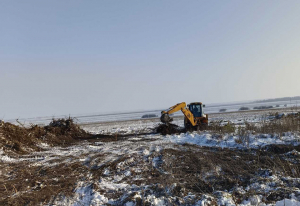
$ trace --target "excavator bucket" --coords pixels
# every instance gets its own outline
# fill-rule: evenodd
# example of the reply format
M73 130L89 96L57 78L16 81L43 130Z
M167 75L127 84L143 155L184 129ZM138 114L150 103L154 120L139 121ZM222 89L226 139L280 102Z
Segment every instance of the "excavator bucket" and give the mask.
M173 121L173 117L172 119L168 114L162 114L160 118L161 122L167 124Z

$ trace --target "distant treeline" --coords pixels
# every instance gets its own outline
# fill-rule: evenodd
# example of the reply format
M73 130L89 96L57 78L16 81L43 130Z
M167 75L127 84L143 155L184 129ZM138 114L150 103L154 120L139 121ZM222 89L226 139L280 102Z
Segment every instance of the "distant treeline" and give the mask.
M259 100L253 102L257 103L267 102L282 101L287 101L300 100L300 96L297 96L293 97L287 97L277 98L271 99Z

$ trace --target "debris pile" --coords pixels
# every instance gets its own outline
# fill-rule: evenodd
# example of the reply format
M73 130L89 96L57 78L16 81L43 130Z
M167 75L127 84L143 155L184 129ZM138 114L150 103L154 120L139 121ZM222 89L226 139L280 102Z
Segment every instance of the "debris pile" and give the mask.
M43 127L36 125L31 125L30 127L26 127L23 125L19 126L6 122L0 122L0 147L5 151L9 151L14 152L19 154L23 154L28 152L32 150L38 151L42 149L39 145L42 143L46 143L53 146L59 145L63 146L63 144L73 142L77 139L83 139L87 138L91 135L82 129L76 124L74 122L72 118L62 119L53 120L49 125Z
M44 129L48 132L55 134L57 136L69 136L73 138L74 139L83 139L87 138L90 134L89 134L84 130L80 128L77 124L75 124L73 119L71 118L67 118L69 119L56 119L58 120L53 119L52 122L49 123L49 125L44 127Z
M162 134L162 135L173 134L181 133L185 132L185 129L178 126L179 125L171 124L159 124L156 128L156 132Z

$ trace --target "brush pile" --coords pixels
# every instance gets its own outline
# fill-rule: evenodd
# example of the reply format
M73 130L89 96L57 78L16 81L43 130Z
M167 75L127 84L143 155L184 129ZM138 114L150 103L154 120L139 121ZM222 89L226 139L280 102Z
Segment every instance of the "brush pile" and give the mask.
M176 134L185 132L185 129L178 126L179 125L171 124L159 124L156 128L156 132L161 134L163 135L172 134Z
M37 151L41 150L40 144L45 143L51 146L55 146L58 145L63 146L64 144L71 143L78 139L83 139L88 138L89 134L82 129L76 124L72 118L66 119L53 119L49 125L43 127L36 125L31 125L30 127L26 127L22 125L18 126L7 122L0 122L0 148L5 151L19 153L17 154L22 154L26 153L30 151Z

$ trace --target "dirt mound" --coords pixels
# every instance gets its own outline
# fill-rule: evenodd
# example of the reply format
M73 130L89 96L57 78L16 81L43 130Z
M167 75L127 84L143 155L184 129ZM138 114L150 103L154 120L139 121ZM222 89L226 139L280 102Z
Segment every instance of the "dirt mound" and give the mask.
M182 128L174 124L160 124L155 128L157 129L155 129L157 133L159 133L163 135L169 134L173 134L185 132L185 129Z
M63 145L66 143L70 143L78 139L84 139L91 135L86 132L77 125L71 117L67 119L60 119L54 120L47 126L43 127L35 125L31 125L30 127L20 126L5 122L0 122L0 147L2 147L4 151L10 151L22 154L27 152L29 150L41 150L40 143L46 143L52 146L59 145Z

